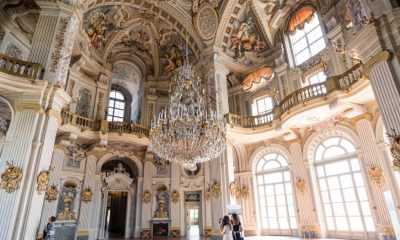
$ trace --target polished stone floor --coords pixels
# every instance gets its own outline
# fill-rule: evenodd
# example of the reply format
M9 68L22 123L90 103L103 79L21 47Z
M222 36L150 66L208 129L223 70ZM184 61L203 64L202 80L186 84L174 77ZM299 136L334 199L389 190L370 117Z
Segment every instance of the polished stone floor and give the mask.
M275 236L260 236L258 237L245 237L245 240L304 240L304 238L291 237ZM210 238L206 237L190 236L189 237L177 238L155 238L153 239L160 240L203 240L210 240ZM124 239L118 238L112 238L109 240L122 240ZM328 239L331 240L336 240L334 239ZM133 240L137 240L135 239L130 239ZM320 239L318 240L322 240L324 239Z

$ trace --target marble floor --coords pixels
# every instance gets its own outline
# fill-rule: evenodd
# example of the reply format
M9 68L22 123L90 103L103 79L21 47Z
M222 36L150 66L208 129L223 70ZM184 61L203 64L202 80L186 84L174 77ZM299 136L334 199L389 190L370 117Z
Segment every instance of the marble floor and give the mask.
M309 240L307 239L294 237L274 236L259 236L257 237L245 237L245 240ZM178 238L155 238L153 239L160 240L204 240L210 240L210 238L208 237L188 236L189 237ZM108 240L122 240L124 239L118 238L111 238ZM331 240L340 240L338 239L328 239ZM137 240L135 239L130 239L133 240ZM321 240L325 240L323 239L318 239ZM312 239L315 240L317 239Z

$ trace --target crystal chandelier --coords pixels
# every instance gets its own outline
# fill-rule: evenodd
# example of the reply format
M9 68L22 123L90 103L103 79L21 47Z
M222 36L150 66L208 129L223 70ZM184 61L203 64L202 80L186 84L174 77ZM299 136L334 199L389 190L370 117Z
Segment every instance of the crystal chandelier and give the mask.
M219 156L225 148L225 125L223 119L214 111L207 107L207 103L200 79L195 76L193 66L186 60L184 64L179 68L169 92L170 98L170 106L164 109L151 121L150 140L150 150L161 158L179 163L186 169L194 172L197 168L196 163L200 163L206 161L211 160Z

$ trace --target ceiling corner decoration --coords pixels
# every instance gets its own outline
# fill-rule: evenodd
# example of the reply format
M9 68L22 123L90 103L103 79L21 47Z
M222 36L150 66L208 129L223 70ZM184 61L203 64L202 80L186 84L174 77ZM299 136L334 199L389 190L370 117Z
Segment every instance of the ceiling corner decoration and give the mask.
M243 81L241 85L243 90L250 90L252 89L254 85L261 83L262 81L266 81L266 82L270 81L274 78L275 74L272 68L268 67L263 67L247 75Z
M237 63L247 66L251 66L262 61L263 54L270 49L269 43L265 39L262 32L257 24L249 6L246 6L244 1L238 1L244 5L242 6L236 6L233 10L233 15L229 19L228 23L225 29L222 46L223 51Z

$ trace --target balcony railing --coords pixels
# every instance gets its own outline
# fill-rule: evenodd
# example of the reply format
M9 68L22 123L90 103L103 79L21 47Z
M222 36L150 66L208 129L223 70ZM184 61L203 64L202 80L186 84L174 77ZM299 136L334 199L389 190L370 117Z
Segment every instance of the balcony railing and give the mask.
M121 135L122 133L133 134L140 136L144 136L149 137L149 130L142 126L133 123L127 122L111 122L104 120L96 120L80 116L74 113L67 111L62 111L61 113L62 125L66 125L69 124L77 127L81 129L81 131L89 130L94 131L101 131L104 133L108 132L112 132L117 133Z
M3 72L17 76L35 80L40 78L42 70L42 66L39 64L19 60L3 54L0 54L0 71Z
M348 91L352 85L356 83L362 76L363 69L361 64L357 64L350 69L344 74L328 78L325 82L310 85L295 91L283 99L280 104L274 107L272 111L262 115L254 116L241 116L230 113L226 115L227 122L233 126L236 126L244 128L254 128L273 124L276 120L280 119L283 114L288 112L297 105L302 104L317 98L326 98L327 95L335 91Z

